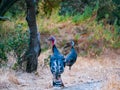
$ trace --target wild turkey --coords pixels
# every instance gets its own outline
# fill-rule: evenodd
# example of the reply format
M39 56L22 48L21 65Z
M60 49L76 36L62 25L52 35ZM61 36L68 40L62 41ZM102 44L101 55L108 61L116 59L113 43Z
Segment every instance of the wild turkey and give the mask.
M66 55L65 60L65 65L68 66L69 66L69 70L71 70L71 66L76 62L77 57L77 53L74 47L74 41L71 41L70 44L71 48L70 52Z
M53 86L58 87L64 86L63 81L62 83L61 75L64 71L65 64L64 63L64 56L60 53L55 44L56 40L54 36L51 36L48 40L52 42L52 49L53 55L51 55L50 60L50 68L51 72L53 75Z

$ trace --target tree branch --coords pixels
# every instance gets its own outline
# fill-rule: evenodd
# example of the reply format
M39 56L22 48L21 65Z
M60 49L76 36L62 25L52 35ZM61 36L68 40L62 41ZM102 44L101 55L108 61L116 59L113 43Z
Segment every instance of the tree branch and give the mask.
M5 21L9 20L10 22L10 19L6 17L1 17L0 15L0 21Z
M8 10L12 5L18 1L20 0L2 0L0 3L0 16L3 16Z

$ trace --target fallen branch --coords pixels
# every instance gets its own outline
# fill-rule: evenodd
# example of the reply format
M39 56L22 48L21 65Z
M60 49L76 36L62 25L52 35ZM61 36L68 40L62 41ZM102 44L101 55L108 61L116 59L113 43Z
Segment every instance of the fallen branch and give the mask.
M0 16L0 21L8 21L6 20L10 21L10 20L8 17L4 17Z

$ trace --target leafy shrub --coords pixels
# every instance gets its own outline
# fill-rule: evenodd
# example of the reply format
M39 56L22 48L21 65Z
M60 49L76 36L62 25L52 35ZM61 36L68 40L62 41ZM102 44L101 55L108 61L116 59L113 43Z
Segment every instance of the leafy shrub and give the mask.
M13 50L16 55L19 61L20 58L26 50L28 48L29 38L28 32L24 32L23 29L22 31L20 26L18 26L14 33L14 36L11 32L9 35L9 37L6 43L7 43L8 46L11 51Z
M97 19L98 21L104 19L106 16L107 14L108 16L107 22L111 24L113 24L116 18L118 19L117 24L120 25L120 11L119 13L120 8L120 4L118 0L63 0L61 3L61 7L59 13L60 15L64 15L68 14L74 16L75 14L74 21L76 22L77 19L75 18L78 18L79 21L80 17L78 17L79 15L76 16L77 13L78 15L78 12L81 16L82 14L81 18L85 18L87 16L84 16L86 15L85 12L86 11L86 14L89 10L87 12L86 9L86 7L91 7L91 8L95 10L96 8L97 14ZM83 15L82 16L83 12L85 15ZM87 8L88 9L90 8Z
M120 26L117 25L117 19L114 23L114 25L110 25L108 24L104 25L104 19L102 23L101 21L99 24L96 22L92 23L92 26L88 27L91 28L92 32L94 33L92 38L95 42L96 41L100 40L102 45L107 48L120 48Z
M3 43L1 41L0 46L0 62L1 64L3 59L5 61L7 61L7 58L5 52L5 47ZM1 59L2 59L2 60L1 60Z
M47 16L49 18L51 15L54 8L58 8L60 4L61 0L42 0L41 2L40 0L39 7L39 11L42 16Z
M84 9L87 4L87 1L89 0L63 0L61 3L61 7L59 13L60 15L64 15L68 14L71 15L75 15L77 13L83 13L84 11Z
M117 23L117 19L114 23L114 31L113 36L114 34L113 39L114 42L112 43L112 47L115 48L120 48L120 27Z
M19 18L17 17L25 14L25 12L26 6L24 1L19 0L18 2L17 2L10 8L6 14L7 17L11 18L15 17L13 18Z
M99 7L97 13L97 20L103 20L101 19L105 18L106 14L108 15L108 20L107 18L108 23L113 24L116 18L118 19L117 24L120 24L119 21L120 23L120 14L119 9L120 11L120 6L119 1L113 0L99 0Z
M22 27L23 26L18 25L16 28L16 30L13 30L13 31L6 34L6 38L5 36L2 41L5 41L1 44L0 45L0 59L1 57L2 61L6 61L7 59L6 53L10 52L10 50L11 52L12 50L17 57L18 58L17 62L26 50L28 47L29 40L29 36L27 30L26 32L22 30L21 26Z
M73 16L72 20L74 23L78 23L87 19L92 16L92 11L93 11L91 7L86 7L84 13L82 14L79 13L74 16Z

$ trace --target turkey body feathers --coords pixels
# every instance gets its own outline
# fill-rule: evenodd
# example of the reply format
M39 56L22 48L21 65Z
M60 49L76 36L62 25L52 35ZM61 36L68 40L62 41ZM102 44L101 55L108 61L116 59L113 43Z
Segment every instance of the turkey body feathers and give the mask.
M59 75L63 73L64 71L64 65L65 67L64 61L64 57L58 50L54 44L52 51L53 51L53 55L51 55L50 60L50 69L52 73L52 74L57 75Z
M67 66L71 67L76 61L77 57L77 53L73 46L72 47L69 54L66 56L65 62Z
M47 39L52 42L52 51L53 53L50 57L50 68L51 72L53 75L53 86L58 87L63 87L64 85L61 78L61 75L64 71L65 64L64 61L65 60L64 57L59 51L55 45L56 40L54 36L52 36L49 38Z

